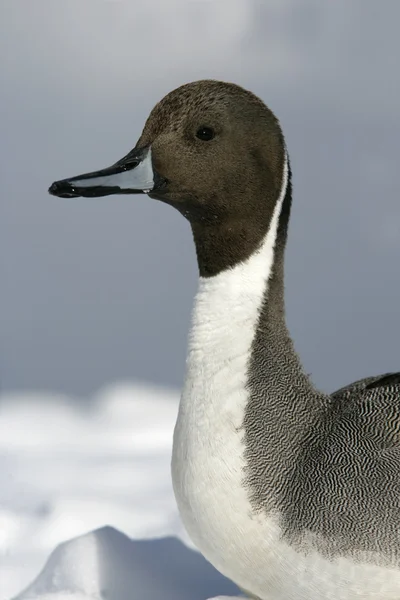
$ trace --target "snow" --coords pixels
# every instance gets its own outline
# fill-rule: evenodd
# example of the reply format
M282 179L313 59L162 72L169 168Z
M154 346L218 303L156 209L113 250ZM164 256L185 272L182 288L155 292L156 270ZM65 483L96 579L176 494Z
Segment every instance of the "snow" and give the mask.
M47 394L9 394L0 396L0 600L36 598L54 600L77 600L103 598L110 600L170 600L200 600L219 594L236 593L235 587L218 573L192 548L179 519L170 481L170 459L173 428L178 407L178 392L151 387L127 384L110 387L88 401Z

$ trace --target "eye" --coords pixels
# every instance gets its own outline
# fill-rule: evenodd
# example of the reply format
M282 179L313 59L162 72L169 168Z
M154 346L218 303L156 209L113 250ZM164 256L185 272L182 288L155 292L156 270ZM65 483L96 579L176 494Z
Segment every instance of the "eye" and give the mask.
M213 129L209 127L205 126L201 126L197 131L196 133L196 137L201 140L204 141L208 141L214 138L215 134Z

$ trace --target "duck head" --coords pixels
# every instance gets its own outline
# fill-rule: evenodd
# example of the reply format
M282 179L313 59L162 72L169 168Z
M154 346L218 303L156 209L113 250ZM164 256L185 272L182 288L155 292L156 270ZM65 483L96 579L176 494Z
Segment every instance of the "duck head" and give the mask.
M189 220L193 230L200 270L203 275L212 275L246 258L259 246L267 231L273 210L281 191L286 155L284 139L278 120L260 99L250 92L234 84L208 80L203 80L181 86L164 97L153 109L135 146L126 156L108 168L54 182L49 189L50 194L64 198L108 196L114 194L130 194L145 193L150 197L170 204Z

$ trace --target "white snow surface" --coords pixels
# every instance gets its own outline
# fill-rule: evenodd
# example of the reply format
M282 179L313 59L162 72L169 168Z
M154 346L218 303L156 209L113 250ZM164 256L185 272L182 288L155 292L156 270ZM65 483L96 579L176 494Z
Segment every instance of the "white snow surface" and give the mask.
M109 600L201 600L218 594L235 593L235 587L218 573L192 548L180 521L172 491L170 468L172 434L178 407L178 392L127 384L108 388L89 401L48 394L9 394L0 396L0 600L38 598L52 600L83 600L103 598Z

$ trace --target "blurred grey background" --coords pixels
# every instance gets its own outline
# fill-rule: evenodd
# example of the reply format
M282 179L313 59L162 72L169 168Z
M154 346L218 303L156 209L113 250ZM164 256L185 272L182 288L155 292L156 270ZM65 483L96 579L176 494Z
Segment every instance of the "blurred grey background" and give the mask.
M294 201L287 257L287 305L289 326L306 368L320 387L329 390L366 375L400 369L400 199L399 166L400 102L399 37L400 7L398 0L337 0L333 2L314 0L34 0L0 0L0 77L1 119L0 154L1 190L0 227L0 377L2 390L51 390L86 396L108 382L130 379L178 387L183 379L187 332L198 273L188 224L172 209L143 196L64 200L48 196L47 189L53 180L104 167L121 158L135 143L150 109L166 93L180 84L203 77L235 81L260 95L280 117L286 134L294 175Z

